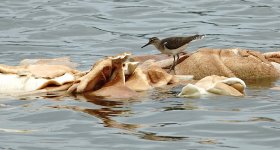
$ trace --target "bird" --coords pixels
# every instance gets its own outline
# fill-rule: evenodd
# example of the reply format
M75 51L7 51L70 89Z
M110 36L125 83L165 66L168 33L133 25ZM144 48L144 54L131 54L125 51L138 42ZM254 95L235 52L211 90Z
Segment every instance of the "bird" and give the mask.
M190 42L195 40L202 39L206 36L205 35L201 35L195 34L197 35L182 37L184 36L178 37L170 37L160 40L159 38L155 37L149 38L149 42L140 48L143 48L149 45L154 45L161 53L174 56L173 57L173 64L170 68L169 71L170 73L173 69L175 72L174 68L177 63L179 59L179 53L180 53L185 50ZM176 58L175 58L177 55L177 60L175 61Z

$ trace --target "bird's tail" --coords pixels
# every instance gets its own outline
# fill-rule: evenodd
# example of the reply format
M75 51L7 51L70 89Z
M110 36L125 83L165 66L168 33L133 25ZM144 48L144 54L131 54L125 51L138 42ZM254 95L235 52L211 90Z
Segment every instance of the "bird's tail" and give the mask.
M202 39L207 35L197 35L199 34L193 36L193 41L201 39Z

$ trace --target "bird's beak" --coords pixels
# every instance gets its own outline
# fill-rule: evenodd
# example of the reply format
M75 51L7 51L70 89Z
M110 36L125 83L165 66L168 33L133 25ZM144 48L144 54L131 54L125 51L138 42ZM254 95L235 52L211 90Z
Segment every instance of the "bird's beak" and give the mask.
M151 44L149 41L148 43L141 47L142 48L143 48Z

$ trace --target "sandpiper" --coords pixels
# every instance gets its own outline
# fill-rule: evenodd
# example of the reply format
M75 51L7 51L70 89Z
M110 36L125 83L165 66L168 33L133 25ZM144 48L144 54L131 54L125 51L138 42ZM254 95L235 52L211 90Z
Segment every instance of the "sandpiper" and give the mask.
M173 55L173 65L170 67L169 72L171 72L172 68L174 71L174 68L177 63L179 59L179 53L185 50L187 46L190 42L195 40L204 38L206 36L204 35L192 35L194 36L182 37L171 37L160 40L159 38L155 37L149 38L149 42L145 45L140 48L143 48L151 44L155 46L161 53L169 55ZM177 59L175 62L175 58L177 55Z

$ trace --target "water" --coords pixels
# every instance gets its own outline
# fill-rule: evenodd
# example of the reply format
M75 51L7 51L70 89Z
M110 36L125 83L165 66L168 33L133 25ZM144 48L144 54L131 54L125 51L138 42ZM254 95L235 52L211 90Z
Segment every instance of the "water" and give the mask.
M26 150L95 149L101 150L110 149L122 150L135 149L180 149L184 150L209 149L271 149L280 149L280 104L279 100L280 92L274 88L280 86L280 81L262 83L260 84L252 84L246 90L247 96L241 98L218 96L198 99L176 98L176 94L180 91L180 87L175 88L168 92L159 89L143 93L142 99L117 101L93 98L77 97L57 97L53 95L47 95L21 98L5 97L0 98L0 149L9 150L19 149ZM198 33L208 35L205 39L192 43L188 48L189 52L201 47L224 48L237 47L258 50L263 52L280 51L280 4L278 0L234 0L211 0L184 1L176 0L113 0L82 0L78 1L70 0L1 0L0 7L0 63L11 65L16 65L21 60L27 58L50 58L64 56L69 56L76 62L80 63L79 70L86 70L97 60L106 56L129 51L135 54L153 54L158 53L153 47L139 48L146 43L148 37L157 36L161 38L176 35L190 35Z

